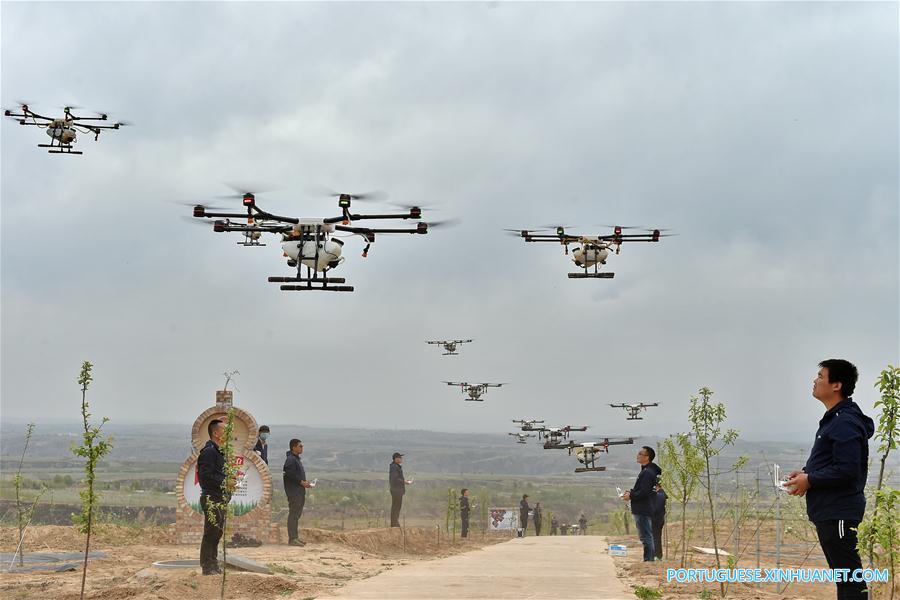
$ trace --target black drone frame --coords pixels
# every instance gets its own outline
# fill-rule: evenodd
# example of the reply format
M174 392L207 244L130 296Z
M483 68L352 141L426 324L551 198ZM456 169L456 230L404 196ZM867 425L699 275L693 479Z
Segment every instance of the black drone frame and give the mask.
M444 356L456 356L460 354L456 350L457 345L472 342L472 339L468 339L464 340L426 340L426 343L430 345L441 345L447 351L441 354Z
M564 227L557 227L555 233L539 233L540 230L519 230L519 235L527 242L557 243L564 246L564 254L569 255L569 245L579 243L583 245L585 251L591 249L598 250L615 247L615 253L619 255L622 243L631 242L658 242L663 235L660 229L649 230L645 233L631 234L622 233L623 227L615 225L613 234L594 236L584 236L567 234ZM591 272L586 263L582 272L568 273L568 279L583 279L587 278L610 279L614 277L614 272L600 272L596 262Z
M548 448L547 444L551 444L551 446L558 444L560 438L567 439L571 432L576 431L583 432L587 431L588 426L563 426L565 427L553 428L536 428L532 431L536 431L541 439L546 439L545 448Z
M3 115L17 119L20 125L36 126L45 129L50 127L54 121L63 120L66 126L72 128L81 133L93 133L96 142L102 130L117 130L126 123L117 122L112 125L103 125L88 123L86 121L99 121L104 122L108 120L108 115L102 113L97 117L82 117L72 114L72 107L65 107L62 119L44 116L30 110L28 106L24 104L20 107L21 113L16 113L10 110L5 110ZM71 154L80 155L84 152L74 150L71 144L67 144L51 136L51 144L38 144L37 147L44 148L49 148L48 153ZM42 123L38 120L48 121Z
M273 214L258 208L254 193L246 192L240 196L247 213L215 212L207 211L206 207L198 204L193 209L193 216L199 218L215 218L212 229L216 232L243 232L246 240L237 244L248 246L265 246L257 241L253 234L269 233L282 235L286 241L295 240L314 241L316 248L314 263L318 264L320 256L319 251L321 243L328 237L323 225L333 225L334 230L359 235L367 241L362 256L366 257L376 234L428 234L428 223L420 221L415 228L379 228L350 226L351 222L365 220L420 219L422 214L421 208L412 206L407 213L393 214L366 214L350 213L352 195L340 193L338 204L342 212L341 216L325 218L321 223L308 225L303 224L298 232L296 226L301 225L301 219ZM302 249L300 258L297 262L297 275L293 277L273 276L268 277L269 283L280 283L281 291L308 291L313 290L343 292L352 292L355 288L345 285L345 278L326 276L330 268L326 266L320 277L315 269L306 265L306 276L302 274L303 262ZM233 219L247 219L247 224L231 224ZM276 222L256 225L255 221Z
M650 407L654 407L659 405L658 403L646 404L640 403L636 405L620 404L609 404L610 407L617 408L624 408L629 415L625 420L643 420L643 417L639 416L640 413Z
M479 383L471 384L467 382L458 382L442 381L446 384L452 386L460 387L462 394L467 394L470 396L464 400L467 401L482 402L484 401L482 396L487 393L487 389L491 387L500 387L506 384L504 383ZM478 389L482 390L476 392Z
M580 460L585 466L576 468L574 473L606 471L606 466L596 466L596 456L603 452L608 453L610 445L618 445L633 444L635 439L629 438L614 440L606 438L596 442L594 446L584 446L583 443L572 441L562 444L558 443L552 444L548 442L544 444L544 449L566 449L570 456L579 449L583 450Z

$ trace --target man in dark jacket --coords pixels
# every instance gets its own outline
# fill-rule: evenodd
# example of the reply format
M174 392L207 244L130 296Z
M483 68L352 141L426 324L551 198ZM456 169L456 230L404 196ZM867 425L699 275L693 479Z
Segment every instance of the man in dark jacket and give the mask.
M209 440L199 454L197 465L198 477L201 490L200 504L204 515L204 530L200 550L200 563L203 575L220 574L217 556L219 543L225 529L226 507L233 489L233 482L226 482L225 458L220 448L222 444L226 426L224 422L214 419L208 425Z
M471 508L468 496L469 491L466 487L461 490L461 495L459 499L459 505L461 521L461 538L467 538L468 534L469 524L470 508Z
M535 531L536 536L540 536L541 532L542 524L542 509L539 501L535 506L533 510L533 520Z
M792 495L806 496L808 517L815 525L820 543L829 568L853 570L863 568L857 549L857 528L865 513L865 488L868 464L868 440L874 434L874 423L852 399L859 372L852 363L842 359L830 359L822 362L813 385L812 395L824 405L826 412L820 421L812 449L803 470L790 473L784 485ZM868 598L865 582L837 582L837 599L842 600L855 600Z
M289 506L289 512L287 520L288 544L294 546L302 546L306 544L299 539L298 525L305 503L305 491L310 485L307 479L300 455L303 451L303 443L298 439L291 439L290 448L286 453L286 457L283 469L283 483Z
M578 521L579 531L579 535L586 535L587 531L588 521L584 514L582 512Z
M655 451L647 446L642 446L637 455L637 461L642 467L634 487L623 495L623 500L631 502L631 509L643 548L643 560L646 562L654 560L654 547L652 529L653 501L655 495L654 487L661 472L660 468L652 462L655 457Z
M654 557L658 560L662 560L663 556L662 533L665 523L667 495L659 483L655 488L656 494L654 500L652 522L654 549Z
M525 537L528 524L528 514L531 510L527 499L530 497L526 494L524 494L520 503L520 508L519 519L521 535L520 537Z
M402 470L403 454L396 452L392 456L392 462L389 469L389 487L392 499L390 523L390 527L400 527L400 523L399 518L406 485L412 482L405 479Z
M559 522L556 516L551 517L551 526L550 535L552 536L557 535L559 526Z
M264 462L268 465L268 451L267 440L270 434L270 428L266 425L259 426L258 438L253 450L261 457Z

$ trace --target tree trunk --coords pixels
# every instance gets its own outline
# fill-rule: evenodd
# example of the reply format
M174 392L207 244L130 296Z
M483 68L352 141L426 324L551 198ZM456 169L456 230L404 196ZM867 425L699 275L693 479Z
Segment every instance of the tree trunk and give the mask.
M717 540L715 515L714 508L714 501L712 493L712 486L709 460L708 455L706 458L707 492L710 508L710 517L713 540L714 551L716 560L717 569L721 569L721 565ZM724 582L720 582L720 593L723 598L725 595L725 591Z

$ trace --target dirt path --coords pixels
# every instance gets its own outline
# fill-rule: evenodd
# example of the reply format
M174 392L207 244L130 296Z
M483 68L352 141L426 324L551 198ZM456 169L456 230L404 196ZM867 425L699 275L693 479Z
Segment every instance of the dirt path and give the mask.
M361 581L355 582L317 598L387 599L420 599L439 600L527 598L581 600L613 600L634 599L633 595L617 577L612 558L606 553L606 539L599 536L554 536L517 539L456 556L413 564Z

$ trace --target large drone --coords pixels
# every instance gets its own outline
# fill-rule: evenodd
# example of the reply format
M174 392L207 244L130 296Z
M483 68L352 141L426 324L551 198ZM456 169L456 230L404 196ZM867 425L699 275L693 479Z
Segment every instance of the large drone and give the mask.
M526 444L526 439L536 437L532 434L523 433L519 432L509 433L508 435L517 437L516 443L522 444Z
M473 339L468 339L464 340L427 340L426 343L432 345L442 345L446 352L442 353L442 355L459 355L456 351L457 345L467 343L471 343Z
M544 449L567 449L570 456L574 453L577 460L585 467L579 467L575 469L575 473L598 471L603 471L607 468L603 466L596 466L595 461L598 454L604 452L608 453L610 445L634 444L633 438L629 438L617 440L610 440L608 437L596 442L582 442L570 441L564 444L559 443L550 445L550 442L545 443Z
M99 112L97 117L76 116L72 111L78 108L70 106L64 107L64 113L62 117L47 117L36 113L29 109L28 104L21 104L19 113L11 110L5 110L4 115L18 120L19 124L35 126L45 129L47 134L51 139L50 144L37 144L41 148L49 148L48 153L73 154L83 155L83 151L75 151L72 146L77 140L77 133L92 133L96 142L102 130L115 130L130 123L124 122L117 122L107 125L109 115Z
M469 397L464 400L469 401L483 401L482 396L486 393L488 388L493 387L501 387L505 383L483 383L471 384L467 382L455 382L445 381L443 382L451 386L460 386L462 394L468 394Z
M654 407L659 406L659 403L646 404L642 403L633 404L624 403L620 404L609 404L610 407L617 408L624 408L629 415L626 420L643 420L644 417L638 416L640 413L650 407Z
M280 236L282 248L289 267L297 269L296 276L268 276L269 283L281 283L281 291L303 291L312 290L352 292L355 288L345 285L345 278L328 277L329 273L344 261L342 254L344 242L335 232L345 232L351 236L361 236L366 243L361 256L366 257L377 234L428 234L429 228L441 224L419 221L414 228L387 228L352 226L351 222L367 220L420 220L423 210L417 206L407 206L408 212L391 214L362 214L349 212L353 200L375 199L376 193L360 194L331 194L337 197L341 215L335 217L308 219L275 215L259 208L254 192L243 191L238 194L247 213L215 212L200 203L193 207L193 218L214 218L213 228L214 232L241 232L244 239L237 244L245 246L266 246L259 241L264 232ZM246 220L242 223L233 222L232 219Z
M579 244L572 252L572 259L575 265L582 268L582 272L569 273L568 277L573 279L594 278L614 278L614 272L599 272L599 265L605 265L611 249L619 255L623 242L656 242L667 235L662 233L664 229L648 229L644 233L624 234L624 229L639 229L639 227L626 227L615 225L612 234L590 236L567 234L564 226L556 226L555 233L542 233L548 229L520 230L504 230L522 238L527 242L544 242L557 243L564 246L565 254L569 255L569 244Z

